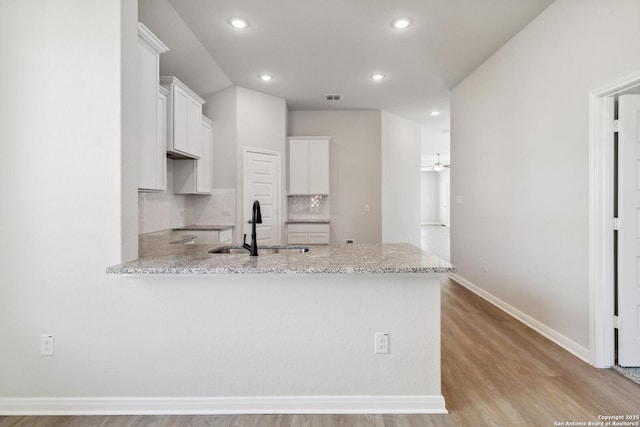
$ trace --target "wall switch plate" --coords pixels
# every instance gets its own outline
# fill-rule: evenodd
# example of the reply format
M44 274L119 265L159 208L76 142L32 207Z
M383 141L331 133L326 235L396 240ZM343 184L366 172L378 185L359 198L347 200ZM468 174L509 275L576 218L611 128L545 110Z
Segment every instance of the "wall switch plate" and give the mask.
M54 334L42 334L40 338L40 355L53 356L54 354Z
M375 333L375 354L389 354L389 333Z

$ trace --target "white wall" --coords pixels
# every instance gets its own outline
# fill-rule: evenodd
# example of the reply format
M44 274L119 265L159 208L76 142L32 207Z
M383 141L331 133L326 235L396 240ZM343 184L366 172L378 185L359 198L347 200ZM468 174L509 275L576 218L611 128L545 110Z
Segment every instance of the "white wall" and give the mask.
M358 242L380 243L382 239L381 212L381 111L289 111L288 136L331 136L330 149L330 189L331 241L340 243L347 239L353 239ZM370 210L364 209L367 204Z
M636 0L558 0L459 85L452 94L452 200L461 195L463 204L452 205L451 254L459 275L549 328L580 352L589 346L588 261L588 91L640 69L640 3Z
M138 207L137 198L139 154L139 148L137 142L138 134L138 124L136 91L137 77L136 64L138 52L137 17L137 0L120 1L120 79L120 108L121 126L120 133L121 137L120 150L120 173L121 185L120 190L121 212L121 249L120 260L132 260L138 258Z
M130 127L136 117L123 118L132 111L122 103L131 101L120 89L131 87L135 74L132 64L126 62L135 56L137 30L136 3L129 1L77 0L0 2L0 48L3 53L3 77L0 81L3 124L0 128L0 138L11 153L0 158L0 192L3 202L0 219L3 248L0 264L2 275L0 291L0 396L26 396L93 393L90 387L109 382L115 375L114 355L132 340L122 316L130 311L118 281L109 280L104 272L107 266L137 253L137 244L121 245L137 241L137 179L133 170L120 171L136 164L137 147ZM39 336L44 333L56 333L58 354L51 359L39 356ZM133 156L134 162L122 161L127 152Z
M207 98L204 108L205 114L215 122L214 133L214 187L235 191L235 221L234 240L239 242L244 231L244 148L257 148L281 153L281 215L282 223L286 218L286 192L284 168L286 141L286 127L287 113L285 100L245 88L234 86L223 90Z
M137 163L120 161L125 144L136 146L122 127L122 115L127 111L120 90L133 64L123 64L120 58L132 58L137 32L135 11L130 1L80 0L25 0L18 2L0 2L0 44L3 54L0 107L5 121L0 128L0 140L11 147L0 159L0 192L3 202L0 218L3 251L0 260L0 411L19 400L32 410L43 409L38 403L21 398L63 398L47 408L59 409L67 401L87 409L80 397L114 399L126 410L166 410L162 398L154 407L144 406L158 396L170 398L192 397L180 410L194 410L190 403L206 397L349 394L369 396L396 393L439 395L439 365L414 357L413 348L438 359L431 349L440 332L431 328L439 310L423 310L423 300L439 305L437 286L425 286L423 277L402 278L406 291L390 305L391 295L398 296L398 284L379 279L364 284L364 278L343 278L328 284L320 277L301 283L293 276L274 285L282 287L278 293L258 279L219 278L214 284L210 277L126 277L106 275L105 268L121 261L121 229L131 229L129 238L137 239L135 208L123 204L137 205L135 171L120 169ZM394 358L381 358L372 353L372 334L380 330L393 332ZM46 332L55 334L55 357L40 356L39 337ZM324 332L345 341L338 351L321 346ZM363 321L352 329L345 329L343 319L354 317L353 305L358 305ZM298 320L316 307L324 307L326 315L305 323ZM308 382L290 374L292 368L306 371ZM424 336L419 344L407 337ZM347 304L334 304L339 294ZM133 219L122 216L123 212L134 212ZM108 402L101 410L112 410Z
M421 224L440 224L439 207L438 173L434 171L421 171Z
M203 113L214 121L214 147L213 154L214 160L213 173L214 187L236 189L236 173L237 163L229 160L236 158L237 136L238 132L237 125L237 86L231 86L207 98L203 108Z
M237 123L238 134L237 143L237 194L236 203L238 216L236 224L239 234L242 234L248 218L243 215L245 207L244 180L245 170L244 165L246 148L262 149L268 151L280 153L280 222L284 223L287 215L285 162L286 158L286 151L287 107L284 99L241 87L237 87L237 104L238 108ZM281 227L281 238L285 228Z
M147 27L169 47L169 51L161 55L160 64L160 75L169 76L176 76L204 99L216 92L233 84L221 68L169 2L168 0L139 0L139 20L144 23Z
M381 117L381 173L382 229L382 243L411 243L419 247L421 239L420 224L421 190L420 162L421 150L421 127L415 123L386 112L382 110Z

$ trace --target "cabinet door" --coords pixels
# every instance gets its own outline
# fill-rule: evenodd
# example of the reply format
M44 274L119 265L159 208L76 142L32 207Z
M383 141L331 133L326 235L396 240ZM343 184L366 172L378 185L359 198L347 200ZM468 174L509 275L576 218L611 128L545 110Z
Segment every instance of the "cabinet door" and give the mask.
M163 86L169 90L169 112L167 121L169 130L167 140L167 151L171 154L173 158L188 158L195 159L199 158L201 150L200 147L201 142L200 131L202 111L202 105L206 102L174 76L161 76L159 79Z
M309 190L308 171L309 153L307 140L290 140L289 150L289 194L308 194Z
M187 153L189 153L189 146L188 139L189 129L188 110L190 102L190 96L179 87L174 86L173 99L173 149Z
M218 243L224 244L231 243L232 241L232 231L233 230L229 229L228 230L220 231L219 234L218 239Z
M159 162L157 147L157 127L158 65L158 52L142 38L138 36L137 98L139 158L138 160L138 188L145 190L152 190L159 191L164 189L164 182L158 180L159 174L158 168Z
M311 244L329 244L329 234L327 233L309 233L308 236L308 243Z
M316 195L329 195L329 142L326 140L309 140L308 145L308 166L309 170L308 175L308 193Z
M196 193L210 193L212 185L211 179L212 175L213 153L213 128L210 124L203 120L202 120L200 125L201 151L201 155L196 164Z
M298 244L298 245L302 244L303 245L308 243L308 234L306 233L287 233L287 244Z
M201 131L202 105L197 101L190 97L189 96L187 104L187 141L186 143L187 147L186 152L195 157L199 157L201 152Z
M157 141L156 146L157 176L159 189L164 190L166 189L166 150L167 128L167 97L159 87L158 89L157 102L157 131L156 135Z

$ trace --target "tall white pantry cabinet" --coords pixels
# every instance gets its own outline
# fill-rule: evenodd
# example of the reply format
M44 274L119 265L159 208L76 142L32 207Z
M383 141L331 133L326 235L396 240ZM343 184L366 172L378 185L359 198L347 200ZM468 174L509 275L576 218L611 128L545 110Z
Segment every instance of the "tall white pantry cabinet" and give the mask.
M289 137L289 197L296 198L309 199L305 196L328 196L330 191L330 143L331 137L323 136L319 137ZM292 220L287 221L287 231L286 236L288 244L330 244L330 223L328 219L309 218Z
M140 191L162 191L166 189L166 94L159 85L159 54L168 51L167 47L146 27L142 23L138 23L137 83L136 106L138 117L138 187Z

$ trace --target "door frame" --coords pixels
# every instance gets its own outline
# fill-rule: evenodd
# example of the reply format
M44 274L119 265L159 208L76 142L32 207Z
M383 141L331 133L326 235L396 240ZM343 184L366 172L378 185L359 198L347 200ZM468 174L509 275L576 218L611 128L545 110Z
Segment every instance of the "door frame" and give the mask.
M605 368L613 366L615 362L614 341L614 264L613 256L614 250L613 227L613 156L615 96L636 87L640 86L640 70L590 92L589 97L589 327L590 361L595 367Z
M282 211L282 199L283 195L282 190L282 157L280 152L258 148L244 147L243 152L243 193L241 198L242 204L242 227L240 231L240 237L244 233L250 218L247 217L247 211L245 208L247 189L248 185L247 178L247 157L250 152L259 154L272 155L276 156L279 166L276 178L276 183L278 190L278 195L276 205L276 209L275 218L279 224L278 243L279 245L282 241L283 232Z

